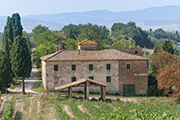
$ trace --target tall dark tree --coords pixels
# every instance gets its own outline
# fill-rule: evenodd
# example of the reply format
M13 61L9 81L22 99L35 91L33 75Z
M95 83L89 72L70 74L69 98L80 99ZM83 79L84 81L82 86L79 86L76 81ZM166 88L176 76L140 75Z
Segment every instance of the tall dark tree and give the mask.
M8 63L9 59L9 58L3 50L0 50L0 91L2 91L9 87L10 87L10 85L12 81L12 73L10 63L9 61Z
M14 38L18 36L18 35L22 36L22 32L23 28L21 24L21 19L19 14L18 13L14 13L16 14L13 14L11 19L12 19L13 33Z
M168 40L165 40L163 43L162 48L163 50L168 52L169 53L173 54L174 52L172 43Z
M25 87L24 82L25 78L31 77L30 76L31 70L32 68L31 57L29 52L27 43L25 37L19 35L19 36L16 37L14 41L13 46L11 49L10 53L11 59L12 69L15 75L15 76L22 77L22 87L23 85L22 90L23 94L25 94Z
M6 60L6 69L8 70L5 70L9 73L7 73L12 80L12 76L13 78L14 76L13 72L11 68L10 57L10 50L12 46L13 42L13 35L12 22L10 16L9 18L8 16L7 21L4 31L3 36L2 49L5 53L4 56ZM7 80L11 82L13 81L11 80Z
M2 48L6 53L8 56L13 43L13 35L12 22L10 16L9 18L8 16L7 21L4 31L3 35Z

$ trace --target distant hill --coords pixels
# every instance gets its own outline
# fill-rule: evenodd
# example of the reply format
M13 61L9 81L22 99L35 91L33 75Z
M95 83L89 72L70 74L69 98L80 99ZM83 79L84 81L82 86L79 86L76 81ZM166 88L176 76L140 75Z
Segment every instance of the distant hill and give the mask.
M151 28L153 29L162 28L166 30L167 31L176 31L176 30L180 31L180 6L166 6L162 7L154 7L141 10L132 11L118 12L113 12L105 10L99 10L83 12L75 12L67 13L51 14L31 15L23 16L22 19L22 23L25 31L31 31L36 25L41 24L47 26L51 29L55 30L59 30L65 25L67 25L71 23L76 24L84 24L88 22L95 24L102 25L106 25L109 29L113 23L118 22L126 23L130 21L132 21L136 22L138 27L139 26L143 28L143 29L147 29ZM5 26L6 18L8 18L4 16L0 16L0 31L2 31L4 26Z

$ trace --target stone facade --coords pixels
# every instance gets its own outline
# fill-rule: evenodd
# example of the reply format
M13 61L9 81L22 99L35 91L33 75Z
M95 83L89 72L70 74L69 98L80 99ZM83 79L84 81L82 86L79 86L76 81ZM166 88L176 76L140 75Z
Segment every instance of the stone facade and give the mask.
M119 75L118 77L119 72L118 61L74 61L72 62L47 62L46 65L46 73L44 72L42 73L43 83L44 86L46 91L52 90L57 86L64 85L71 82L71 77L76 77L76 80L80 80L78 79L93 77L94 79L95 80L100 82L106 84L107 88L106 87L107 92L113 93L117 93L119 90ZM94 87L89 89L92 92L99 92L99 87ZM107 76L111 76L111 82L106 82L106 78ZM77 91L79 90L83 90L83 88L79 87L75 88L72 89ZM111 65L111 69L109 70L106 69L107 64L109 64ZM54 71L54 65L58 65L58 71ZM93 66L93 70L89 70L89 64L92 64ZM76 70L72 70L72 65L76 65ZM42 64L42 69L44 69L43 65ZM46 82L46 86L45 84Z
M73 80L78 80L84 78L88 78L93 77L93 79L106 85L106 92L113 93L119 93L122 95L124 95L147 94L148 84L148 73L147 64L148 58L142 57L142 49L129 49L127 48L123 51L113 49L97 50L97 43L94 41L85 40L77 44L79 45L79 50L60 50L54 53L41 57L42 65L42 82L44 87L46 91L50 91L54 90L54 87L64 85L69 83ZM100 92L99 87L93 87L89 87L91 92ZM84 91L83 87L73 87L73 91L80 91L78 90ZM93 65L93 70L90 70L90 65ZM72 69L73 66L75 66L75 70Z

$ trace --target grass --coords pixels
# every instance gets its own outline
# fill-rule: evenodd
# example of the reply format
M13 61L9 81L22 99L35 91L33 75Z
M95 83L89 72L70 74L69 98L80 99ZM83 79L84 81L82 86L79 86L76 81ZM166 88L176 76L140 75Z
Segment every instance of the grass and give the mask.
M37 85L36 85L32 87L32 90L38 92L45 92L44 88L42 83Z

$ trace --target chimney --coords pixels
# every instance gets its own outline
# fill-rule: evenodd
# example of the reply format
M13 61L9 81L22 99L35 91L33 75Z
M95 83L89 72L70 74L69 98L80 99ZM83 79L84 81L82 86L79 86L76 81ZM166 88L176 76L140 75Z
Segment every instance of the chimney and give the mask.
M56 52L59 51L59 47L57 45L56 50Z
M62 42L59 42L59 50L62 50Z
M112 46L109 48L114 49L114 45L110 45Z

